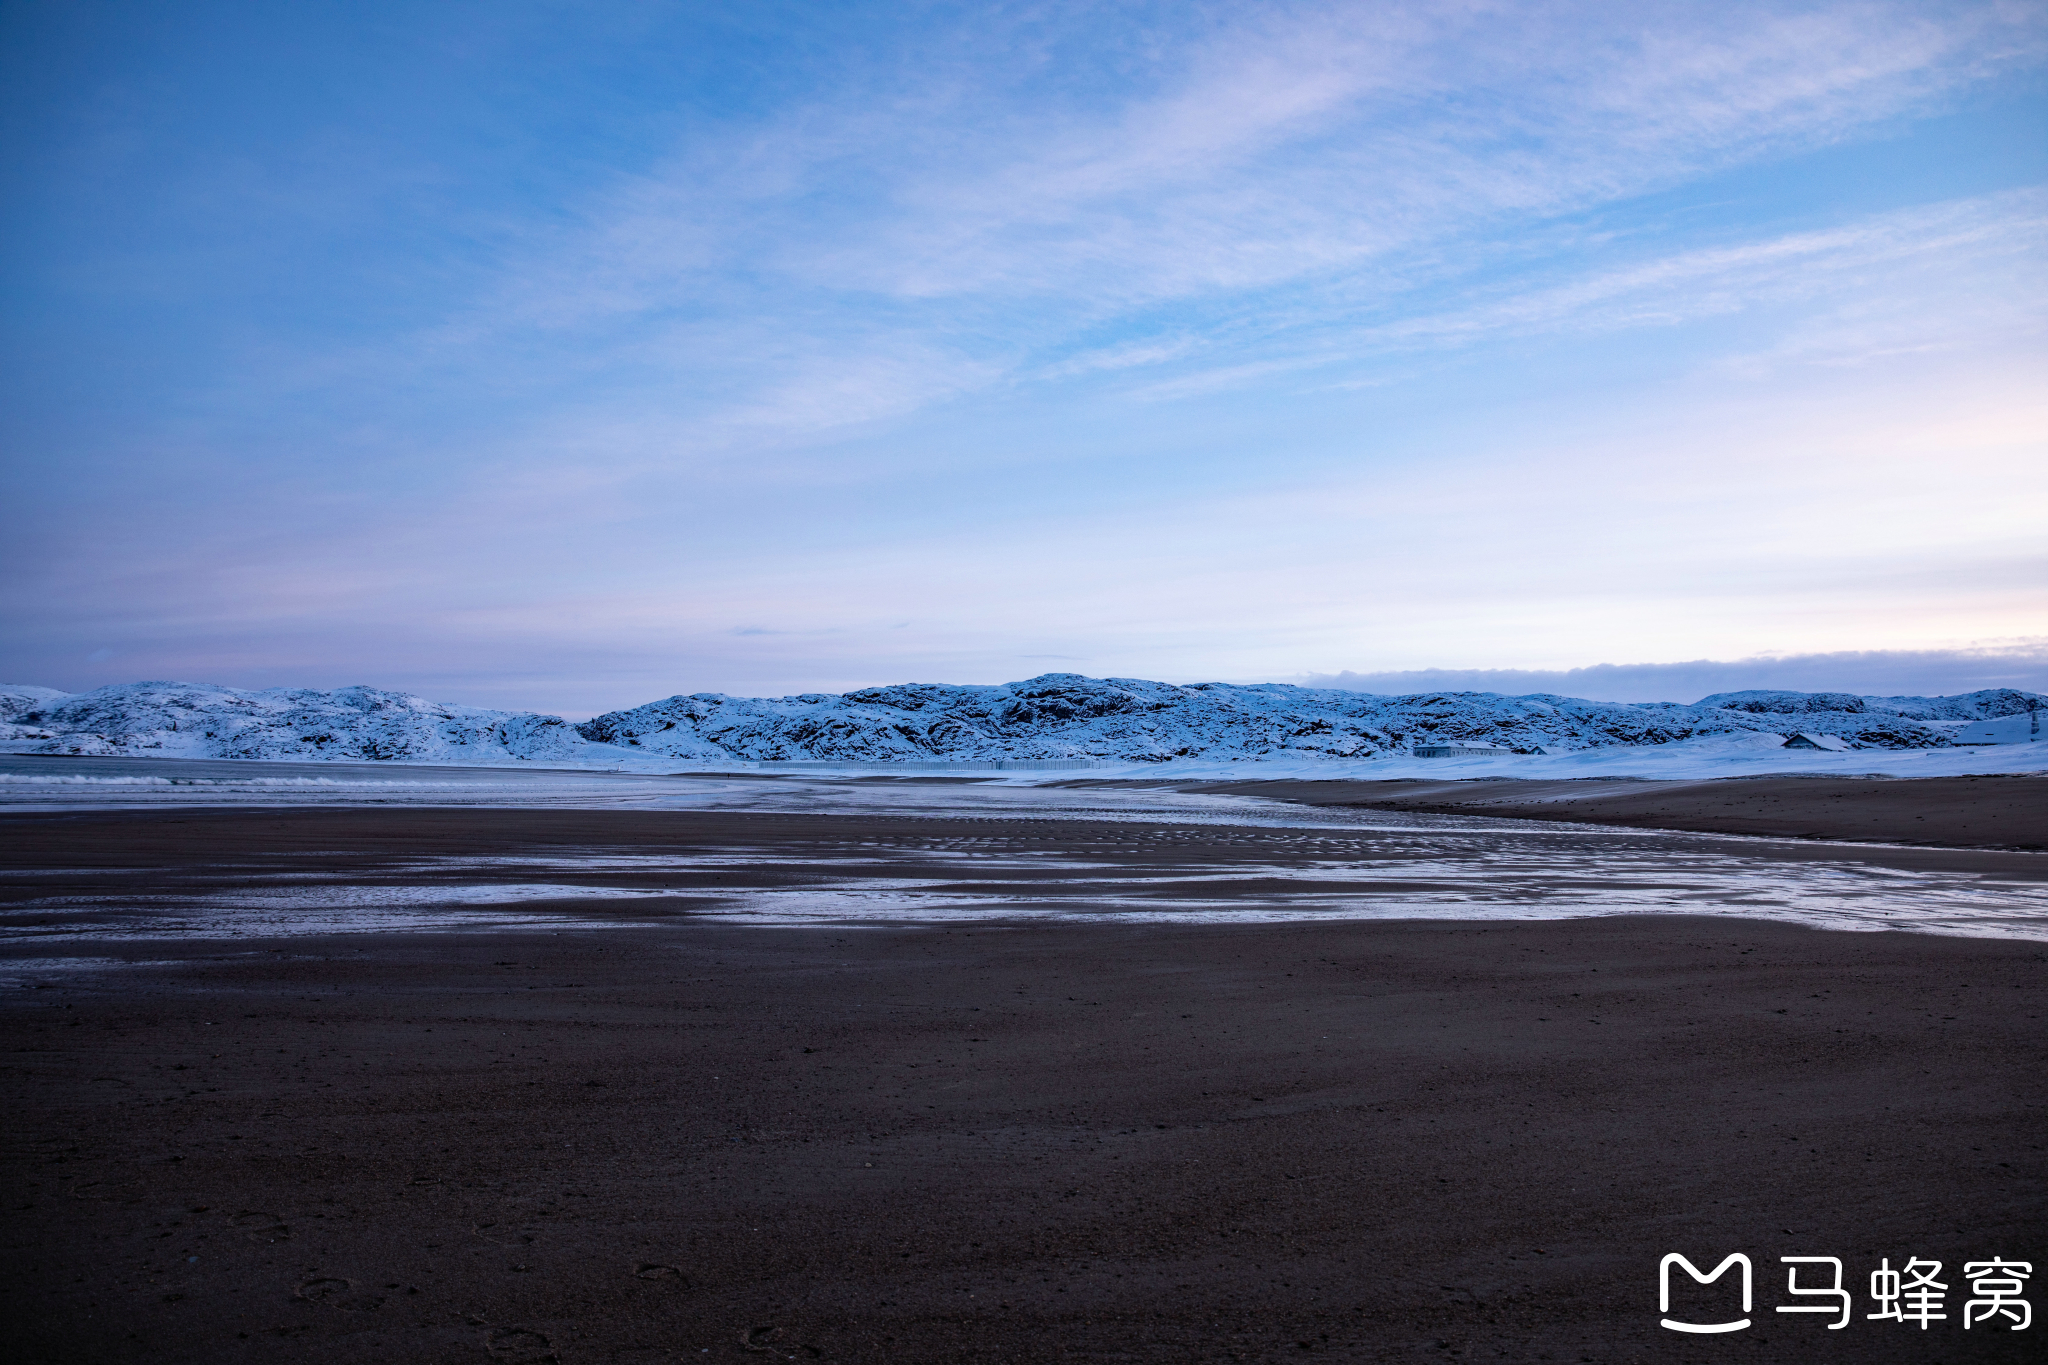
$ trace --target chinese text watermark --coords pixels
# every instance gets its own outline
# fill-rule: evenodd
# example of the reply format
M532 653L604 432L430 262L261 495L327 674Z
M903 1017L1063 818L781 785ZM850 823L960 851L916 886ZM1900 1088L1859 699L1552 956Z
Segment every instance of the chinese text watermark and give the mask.
M1663 1256L1658 1273L1658 1303L1662 1327L1683 1333L1712 1334L1740 1331L1753 1326L1754 1268L1748 1255L1731 1252L1706 1272L1679 1252ZM1950 1283L1942 1279L1943 1262L1911 1256L1896 1270L1886 1256L1868 1276L1868 1298L1877 1310L1862 1314L1863 1320L1916 1326L1923 1331L1952 1319L1947 1307ZM1964 1262L1960 1275L1968 1285L1960 1308L1961 1328L2024 1330L2031 1326L2031 1306L2022 1296L2032 1269L2030 1262L1995 1259ZM1780 1256L1786 1271L1786 1294L1796 1301L1774 1306L1774 1313L1827 1315L1826 1330L1845 1330L1857 1318L1854 1295L1845 1283L1845 1264L1839 1257L1817 1256ZM1724 1285L1722 1292L1740 1301L1740 1317L1731 1312L1722 1320L1701 1322L1672 1317L1673 1270L1680 1270L1697 1285Z

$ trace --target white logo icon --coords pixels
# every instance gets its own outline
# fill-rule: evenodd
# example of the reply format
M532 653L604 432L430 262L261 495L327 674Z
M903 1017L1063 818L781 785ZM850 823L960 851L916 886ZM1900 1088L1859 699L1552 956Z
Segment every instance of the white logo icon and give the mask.
M1681 1254L1671 1253L1661 1259L1659 1273L1659 1313L1669 1314L1670 1310L1670 1271L1674 1264L1683 1268L1696 1283L1707 1284L1716 1281L1732 1266L1740 1264L1741 1272L1742 1311L1747 1315L1752 1307L1752 1266L1748 1257L1741 1253L1731 1253L1710 1273L1703 1273ZM1675 1331L1704 1334L1728 1332L1745 1329L1751 1325L1748 1316L1736 1321L1713 1324L1696 1324L1677 1321L1667 1316L1660 1321L1663 1327ZM1796 1270L1788 1273L1796 1276Z

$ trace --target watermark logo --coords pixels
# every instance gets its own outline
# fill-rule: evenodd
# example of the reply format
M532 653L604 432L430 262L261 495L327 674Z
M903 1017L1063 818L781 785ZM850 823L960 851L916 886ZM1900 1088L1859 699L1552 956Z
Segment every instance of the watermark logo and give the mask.
M1659 1265L1658 1301L1662 1327L1683 1333L1712 1334L1740 1331L1752 1326L1752 1262L1743 1252L1730 1253L1706 1273L1685 1256L1676 1252L1665 1255ZM1895 1270L1886 1256L1869 1275L1869 1295L1877 1310L1864 1315L1865 1320L1917 1325L1923 1331L1950 1320L1945 1307L1949 1284L1939 1279L1943 1266L1941 1261L1912 1257ZM2031 1326L2031 1307L2021 1296L2033 1269L2030 1262L1995 1259L1965 1262L1962 1274L1970 1286L1961 1316L1964 1330L1980 1327L2024 1330ZM1852 1293L1845 1287L1845 1262L1833 1256L1780 1256L1787 1273L1786 1293L1799 1301L1774 1307L1779 1314L1825 1314L1835 1319L1824 1324L1829 1331L1845 1330L1855 1317ZM1698 1285L1711 1285L1738 1266L1742 1318L1700 1324L1671 1317L1672 1268L1680 1268ZM1813 1267L1802 1284L1802 1267Z
M1948 1286L1932 1279L1941 1269L1941 1262L1912 1258L1900 1272L1889 1268L1889 1258L1885 1258L1877 1271L1871 1272L1870 1295L1880 1306L1880 1311L1866 1315L1871 1319L1887 1319L1900 1322L1917 1322L1924 1332L1931 1321L1946 1320L1946 1313L1938 1311Z
M1965 1263L1964 1275L1971 1283L1971 1294L1985 1296L1971 1299L1965 1303L1963 1326L1968 1330L1974 1321L1988 1323L1994 1318L2011 1318L2010 1330L2023 1330L2031 1325L2030 1305L2017 1297L2025 1288L2024 1281L2031 1276L2031 1263L1995 1260Z
M1710 1273L1703 1273L1689 1260L1679 1253L1669 1253L1662 1259L1659 1271L1659 1312L1668 1315L1670 1311L1670 1273L1674 1265L1682 1268L1696 1283L1707 1284L1716 1281L1733 1266L1740 1266L1741 1309L1745 1315L1752 1309L1752 1265L1748 1257L1741 1253L1731 1253ZM1665 1328L1679 1332L1710 1334L1742 1330L1752 1325L1749 1318L1714 1324L1697 1324L1678 1321L1666 1315L1660 1324Z
M1842 1287L1843 1263L1839 1258L1817 1256L1781 1257L1781 1262L1787 1264L1787 1290L1794 1296L1834 1298L1835 1303L1785 1305L1774 1309L1779 1313L1839 1313L1839 1320L1828 1324L1829 1330L1840 1330L1848 1326L1853 1312L1851 1294ZM1805 1264L1831 1266L1832 1274L1831 1283L1824 1287L1800 1287L1798 1266Z

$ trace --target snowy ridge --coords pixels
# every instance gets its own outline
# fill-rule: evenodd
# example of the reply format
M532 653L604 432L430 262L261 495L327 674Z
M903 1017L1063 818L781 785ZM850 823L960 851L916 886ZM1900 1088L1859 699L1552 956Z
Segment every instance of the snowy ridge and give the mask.
M1049 674L1023 682L981 687L914 684L774 699L743 699L714 694L679 696L595 718L577 728L592 741L680 757L707 757L715 753L756 760L827 759L858 761L931 759L1076 758L1144 762L1202 758L1281 758L1358 759L1411 751L1417 743L1476 740L1524 754L1616 746L1658 745L1737 733L1833 735L1861 748L1919 749L1949 746L1951 727L1964 719L2026 711L2030 693L1979 693L1960 698L1887 700L1924 702L1929 713L1945 706L1952 719L1916 719L1891 706L1799 708L1792 693L1729 694L1729 704L1605 703L1545 694L1427 693L1395 697L1276 684L1183 686L1133 679L1095 679L1072 674Z
M0 748L28 753L255 759L393 760L426 763L494 764L541 761L581 764L603 761L602 746L593 745L558 717L440 704L405 694L369 688L244 690L204 684L143 682L70 695L34 688L0 687Z
M2022 726L1999 722L2048 705L2039 695L2002 689L1938 698L1757 691L1719 694L1697 703L1606 703L1546 694L1434 693L1388 696L1286 685L1177 684L1049 673L1026 681L988 686L913 684L769 699L683 694L571 726L559 717L443 704L375 688L244 690L204 684L145 682L68 695L45 688L0 686L0 749L20 753L291 760L372 760L416 763L650 768L679 762L1093 760L1116 764L1301 760L1310 763L1406 758L1416 745L1473 740L1521 755L1610 752L1713 741L1749 752L1776 751L1791 733L1834 736L1858 751L1951 748L1959 735L2022 733Z
M1990 720L2024 713L2045 704L2039 695L2002 687L1948 697L1897 696L1881 697L1834 693L1810 693L1758 690L1714 694L1699 701L1700 706L1744 711L1760 715L1856 715L1874 718L1890 716L1919 721L1969 721Z
M12 684L0 686L0 726L11 727L26 713L71 695L55 689Z

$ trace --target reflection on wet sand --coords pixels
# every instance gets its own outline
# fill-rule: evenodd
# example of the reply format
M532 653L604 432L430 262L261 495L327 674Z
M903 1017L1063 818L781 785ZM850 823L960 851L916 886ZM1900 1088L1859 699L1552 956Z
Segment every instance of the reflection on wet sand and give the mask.
M117 938L268 937L341 932L653 923L685 918L774 926L1029 920L1240 922L1334 919L1532 920L1633 913L1727 914L1835 928L2048 939L2048 857L2018 852L1895 849L1459 816L1312 808L1237 796L1112 789L1069 791L981 784L628 778L615 790L591 774L488 774L440 781L491 806L399 799L334 802L315 789L294 787L252 812L246 800L136 810L123 799L101 815L19 816L41 832L17 843L0 886L0 934L20 945ZM107 824L97 844L79 821ZM291 834L266 844L272 825Z

